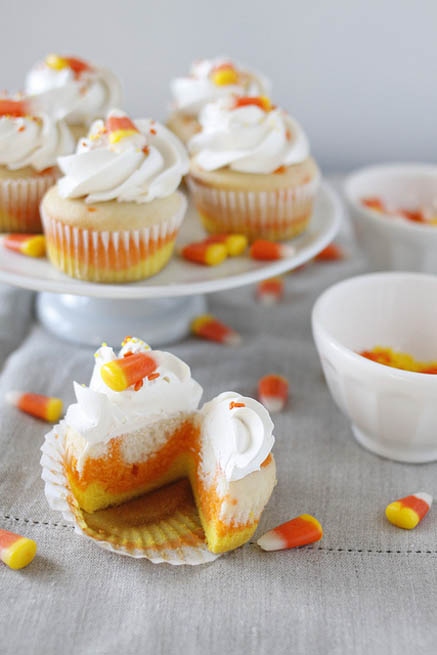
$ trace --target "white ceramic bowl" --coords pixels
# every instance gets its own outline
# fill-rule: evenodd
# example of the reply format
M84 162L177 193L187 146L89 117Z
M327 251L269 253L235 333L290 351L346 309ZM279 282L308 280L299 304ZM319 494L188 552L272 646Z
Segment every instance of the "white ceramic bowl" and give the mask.
M373 270L404 270L437 274L437 226L429 226L391 217L387 217L363 206L361 202L361 198L374 196L381 197L390 207L410 209L431 205L437 199L437 166L421 164L387 164L360 169L347 178L343 188L353 221L358 241L366 253Z
M354 435L363 446L380 455L399 461L417 463L437 460L437 375L408 372L378 364L361 356L358 352L380 345L406 352L423 361L437 360L437 277L412 273L376 273L348 279L333 286L319 297L313 309L312 318L313 333L327 383L334 400L351 422Z

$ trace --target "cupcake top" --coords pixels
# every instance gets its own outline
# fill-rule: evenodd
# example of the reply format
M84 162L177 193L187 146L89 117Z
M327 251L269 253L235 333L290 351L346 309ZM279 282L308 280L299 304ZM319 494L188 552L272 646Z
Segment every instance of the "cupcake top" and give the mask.
M189 164L185 148L176 136L162 125L150 119L138 119L134 122L124 113L119 110L112 110L105 121L99 119L92 124L87 138L79 140L75 154L58 159L58 164L65 176L58 181L58 193L65 198L75 198L84 197L86 203L110 201L146 203L155 199L169 196L177 189L183 176L188 172Z
M121 86L116 76L109 70L96 66L76 57L61 56L57 54L50 54L42 61L35 64L26 77L25 89L27 94L34 96L34 100L38 102L40 109L56 117L65 118L69 124L89 123L96 118L103 116L113 107L121 105Z
M202 427L202 434L207 446L203 453L204 458L203 465L206 470L216 471L213 462L209 463L208 452L217 460L227 480L232 481L240 480L255 471L260 469L270 452L274 444L273 425L267 410L257 401L234 392L224 392L203 406L201 413L203 418Z
M67 425L78 431L89 444L104 443L116 436L139 429L159 419L169 418L178 412L191 412L197 409L203 391L201 387L192 377L189 366L171 353L153 350L143 341L137 338L127 337L124 341L118 357L111 348L104 344L95 354L95 365L89 387L79 385L75 381L74 386L77 402L69 407L65 419ZM102 366L116 359L125 357L129 354L146 353L157 363L154 373L144 378L141 385L132 386L122 391L114 391L104 381L101 374Z
M21 169L29 166L38 172L54 166L59 156L66 155L74 151L75 142L73 137L64 121L53 118L46 114L35 111L29 98L23 97L10 98L6 97L0 97L0 164L11 170Z
M309 155L309 146L307 138L300 124L281 109L272 104L266 96L251 97L234 95L223 98L206 106L199 117L202 130L189 141L188 148L198 166L208 172L225 167L244 173L253 173L270 174L284 167L303 162Z
M185 114L197 116L203 107L207 104L232 93L242 95L262 95L270 92L270 82L262 75L250 70L226 57L218 57L214 59L202 59L193 63L188 76L177 78L171 82L171 89L175 111Z

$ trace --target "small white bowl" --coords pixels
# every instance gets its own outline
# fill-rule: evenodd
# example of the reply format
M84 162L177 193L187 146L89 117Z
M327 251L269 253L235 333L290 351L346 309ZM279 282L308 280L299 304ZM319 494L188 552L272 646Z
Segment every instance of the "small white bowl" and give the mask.
M437 226L415 223L406 219L391 217L380 214L362 205L361 198L378 196L389 206L394 208L413 209L424 206L432 206L437 198L437 166L422 164L388 164L359 169L345 180L344 191L353 221L358 241L366 253L373 270L404 270L437 274Z
M355 437L365 447L379 455L403 462L419 463L437 460L437 375L409 372L385 366L362 357L358 352L369 350L378 345L408 353L423 361L437 360L437 277L412 273L375 273L348 279L333 286L323 293L315 303L312 314L313 334L329 389L338 406L350 420Z

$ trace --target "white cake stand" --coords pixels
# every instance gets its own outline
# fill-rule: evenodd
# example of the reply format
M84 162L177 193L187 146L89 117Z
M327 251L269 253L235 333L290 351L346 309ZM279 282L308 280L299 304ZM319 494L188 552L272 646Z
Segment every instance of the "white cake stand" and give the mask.
M291 242L295 249L293 256L274 262L257 262L245 256L228 259L218 267L203 267L174 256L166 268L156 276L142 282L127 284L99 284L75 280L59 272L46 260L39 260L22 256L4 249L0 249L0 281L39 292L37 299L37 315L44 326L59 337L70 341L97 346L104 340L112 344L118 344L127 333L143 337L153 346L175 342L188 334L191 318L207 309L204 294L251 284L296 268L308 261L332 241L339 227L342 214L341 204L335 192L324 181L319 191L310 225L304 234ZM178 239L178 244L199 240L205 237L194 207L190 206Z

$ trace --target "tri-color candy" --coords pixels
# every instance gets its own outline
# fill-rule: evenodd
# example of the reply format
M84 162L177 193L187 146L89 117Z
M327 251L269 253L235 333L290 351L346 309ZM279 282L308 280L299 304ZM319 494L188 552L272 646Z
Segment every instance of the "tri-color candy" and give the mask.
M143 379L151 374L157 369L158 365L151 355L143 353L128 353L122 358L114 360L105 364L101 368L101 376L106 385L113 390L118 392L126 390L131 386L137 386L136 390L142 386Z
M217 318L210 314L203 314L192 320L191 329L193 334L208 340L215 341L227 345L236 345L241 342L241 337L237 332L220 321Z
M9 234L5 234L0 237L0 244L4 247L15 252L32 257L43 257L46 253L46 249L45 236L40 234L19 234L11 233Z
M50 422L57 422L62 414L63 408L62 400L56 397L49 397L44 395L28 392L24 392L15 390L7 392L6 397L6 402L16 407L22 411L40 419Z
M223 243L208 243L205 241L200 242L195 242L188 244L182 248L181 253L182 257L189 261L199 264L209 266L215 266L221 264L227 257L228 253L226 245Z
M256 290L256 299L262 304L269 306L276 304L280 301L284 294L284 281L282 277L275 277L260 281L257 285Z
M277 374L270 374L261 378L258 382L258 396L260 401L271 413L280 412L284 407L287 401L289 388L288 382L286 378Z
M17 570L25 567L34 559L38 545L32 540L5 530L0 529L0 560L10 568Z
M424 492L418 492L409 496L400 499L391 503L386 507L385 514L390 523L398 527L405 529L411 529L415 528L428 512L432 504L433 497L429 494Z
M290 257L295 254L295 250L293 246L283 244L266 240L258 239L251 244L250 251L250 255L252 259L268 261L279 260L288 257Z
M248 245L248 240L246 235L237 233L231 234L223 233L225 234L217 234L211 235L204 240L204 243L210 244L211 243L221 243L225 245L227 252L228 256L234 257L243 254L246 249Z
M321 525L317 519L308 514L303 514L271 530L258 539L257 543L263 550L268 551L283 550L310 544L320 540L323 535L323 530Z

